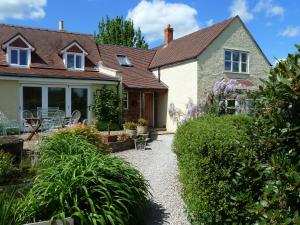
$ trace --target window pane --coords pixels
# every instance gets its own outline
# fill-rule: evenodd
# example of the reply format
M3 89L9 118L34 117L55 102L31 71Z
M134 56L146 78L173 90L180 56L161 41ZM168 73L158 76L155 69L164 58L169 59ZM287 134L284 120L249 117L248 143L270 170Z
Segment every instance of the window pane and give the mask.
M235 72L239 72L239 63L237 62L233 62L232 67L233 65L233 67L232 71Z
M247 63L242 63L242 66L241 71L243 72L247 72Z
M123 55L117 55L117 59L120 65L125 66L131 66L132 65L130 61L127 56Z
M16 50L11 50L11 60L10 58L11 64L18 64L18 51Z
M82 67L82 56L78 55L76 55L76 67L77 69L81 69Z
M238 61L240 60L240 56L239 52L233 52L233 61L239 62Z
M59 109L65 111L65 88L59 87L49 87L48 90L48 107L59 107Z
M243 62L247 62L247 53L241 53L241 59L242 57L241 61Z
M123 95L123 106L126 110L128 107L128 97L127 92L124 92Z
M71 108L72 112L75 110L79 110L81 113L81 117L80 121L82 121L85 119L87 119L87 111L88 107L87 98L87 93L88 93L86 88L72 88L71 91Z
M20 50L20 65L28 65L28 51L26 50Z
M231 71L231 62L229 61L225 61L225 71Z
M32 111L35 116L36 116L37 107L42 107L42 88L40 87L23 87L23 110L28 110Z
M231 52L229 51L225 51L225 60L227 60L231 61Z
M72 54L67 54L67 68L74 68L74 55Z

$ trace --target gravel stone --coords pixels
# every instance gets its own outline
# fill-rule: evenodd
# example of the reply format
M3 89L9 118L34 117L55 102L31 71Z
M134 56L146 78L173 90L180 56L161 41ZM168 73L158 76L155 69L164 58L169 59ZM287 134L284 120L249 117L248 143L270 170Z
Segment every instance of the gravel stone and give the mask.
M180 195L181 187L177 177L178 176L178 172L176 155L172 152L171 147L173 135L159 135L156 141L149 143L146 150L131 150L115 153L115 155L129 162L139 170L149 182L151 187L152 198L147 208L147 212L145 215L145 225L163 225L167 224L174 225L189 225L185 211L185 207Z

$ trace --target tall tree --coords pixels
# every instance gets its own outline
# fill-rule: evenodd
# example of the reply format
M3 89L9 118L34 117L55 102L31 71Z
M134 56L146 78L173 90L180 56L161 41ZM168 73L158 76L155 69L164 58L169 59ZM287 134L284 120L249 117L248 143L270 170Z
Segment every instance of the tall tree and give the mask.
M116 18L112 19L108 18L107 16L105 20L103 17L100 23L99 21L98 28L98 33L95 33L95 41L100 44L110 44L126 46L130 47L143 48L147 49L148 45L144 37L141 32L141 29L139 28L135 31L133 21L129 20L125 20L121 17L117 16Z

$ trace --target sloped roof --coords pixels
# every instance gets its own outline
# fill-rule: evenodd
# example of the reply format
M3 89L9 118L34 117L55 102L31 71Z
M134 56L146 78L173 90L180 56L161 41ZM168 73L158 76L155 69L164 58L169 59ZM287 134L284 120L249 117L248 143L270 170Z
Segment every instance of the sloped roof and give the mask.
M148 50L144 49L132 48L122 46L110 45L98 45L99 50L101 59L104 65L104 66L120 71L122 74L122 81L125 86L129 88L157 89L165 90L168 88L158 81L151 71L147 70L155 53L155 50ZM121 66L117 60L116 55L126 55L131 62L133 66Z
M107 76L98 73L96 67L101 59L96 45L94 41L93 35L64 32L43 29L27 28L25 27L0 24L0 43L1 45L17 35L20 34L35 47L35 51L32 52L30 69L23 69L11 67L8 67L8 63L6 59L6 53L5 49L0 48L0 73L18 74L22 74L22 73L30 75L35 74L35 76L39 75L41 77L49 75L62 78L76 78L87 79L91 78L96 79L103 79L114 80ZM85 59L85 71L72 71L66 70L60 51L71 43L76 42L85 49L88 53Z
M195 32L180 38L174 40L169 43L158 48L156 53L149 67L150 69L155 68L166 65L190 59L195 58L199 55L219 36L228 26L236 17L234 17L201 30Z

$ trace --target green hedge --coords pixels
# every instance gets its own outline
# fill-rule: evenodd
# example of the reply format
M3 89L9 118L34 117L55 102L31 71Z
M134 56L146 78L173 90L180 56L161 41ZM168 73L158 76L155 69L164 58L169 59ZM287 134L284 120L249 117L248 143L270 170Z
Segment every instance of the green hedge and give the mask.
M252 192L251 177L257 176L250 171L239 171L245 164L249 163L253 153L247 149L249 142L247 131L247 127L251 122L251 118L244 116L223 116L221 117L209 116L208 117L196 119L188 122L179 127L176 133L173 144L174 150L178 157L180 173L180 179L183 184L183 194L191 219L194 224L243 224L253 222L252 214L248 212L246 208L252 205L257 194ZM250 179L242 179L247 176ZM240 173L248 173L246 175Z
M34 221L47 220L51 218L63 218L72 216L78 224L135 224L139 214L139 210L142 209L148 198L148 184L140 173L128 163L122 160L105 153L105 151L99 151L99 148L82 136L82 132L75 132L71 128L69 133L65 130L54 135L44 141L41 147L41 167L30 191L23 201L19 205L18 213L19 219L22 223L26 223Z

